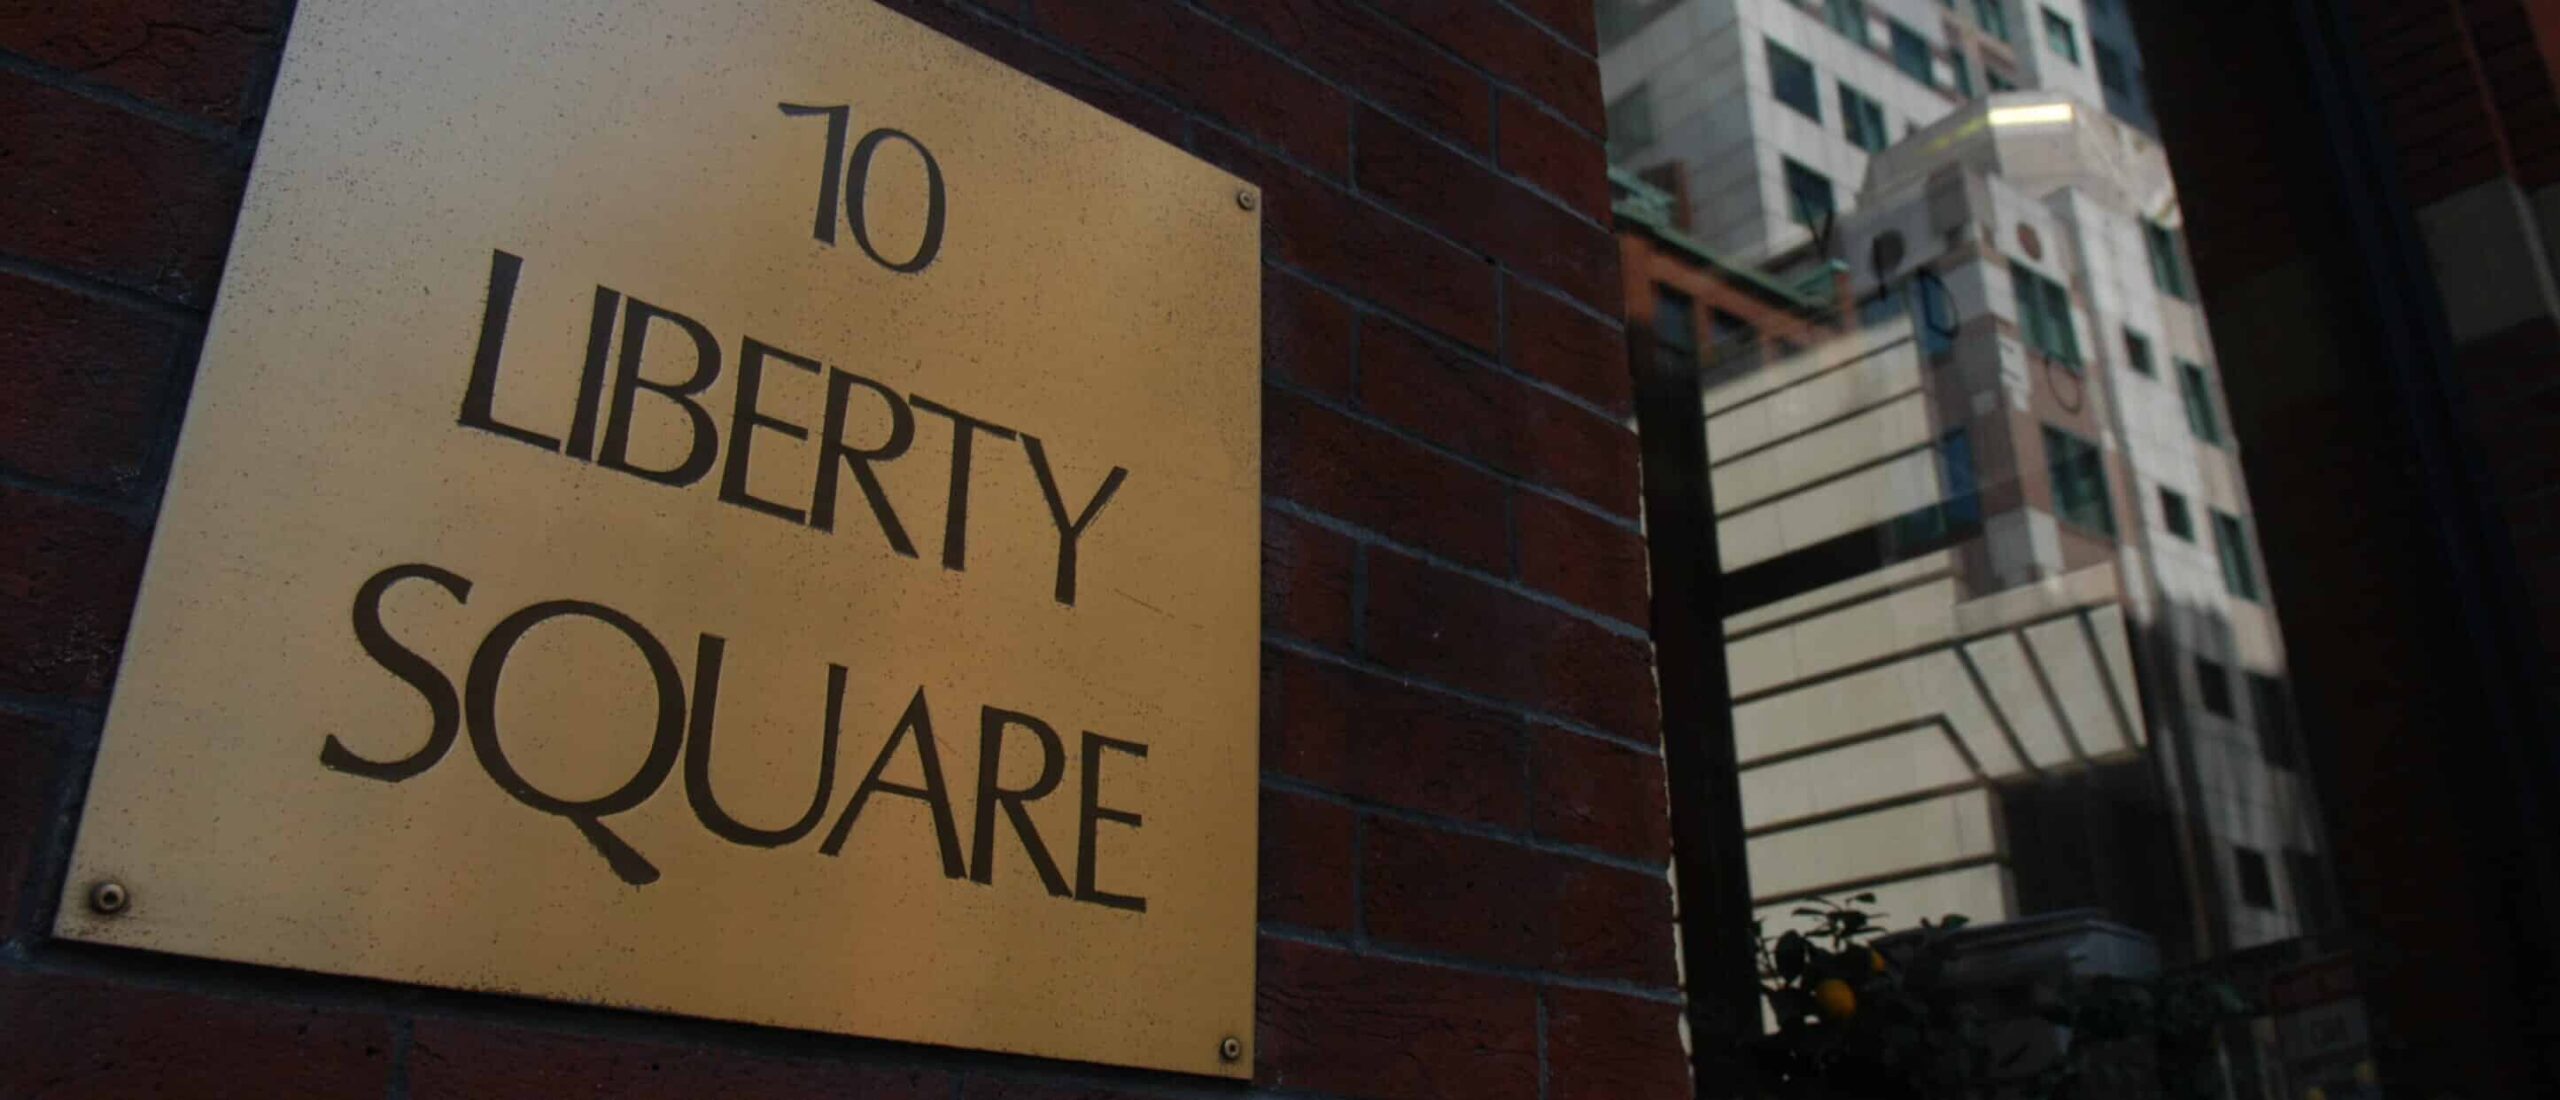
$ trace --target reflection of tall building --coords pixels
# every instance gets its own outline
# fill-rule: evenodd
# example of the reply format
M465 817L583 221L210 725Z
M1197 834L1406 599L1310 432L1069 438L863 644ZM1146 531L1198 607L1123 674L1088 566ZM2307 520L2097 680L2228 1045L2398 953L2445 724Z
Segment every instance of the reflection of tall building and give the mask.
M2159 937L2174 956L2195 957L2299 936L2325 911L2321 847L2283 696L2283 655L2254 547L2247 494L2223 424L2217 362L2184 266L2175 195L2157 143L2096 103L2142 115L2129 36L2097 33L2079 0L1684 1L1602 5L1622 222L1641 270L1670 270L1630 307L1663 349L1695 348L1710 368L1704 397L1753 901L1781 913L1803 895L1874 890L1897 920L1957 911L1983 920L2094 905ZM1816 321L1835 326L1824 338L1751 339Z

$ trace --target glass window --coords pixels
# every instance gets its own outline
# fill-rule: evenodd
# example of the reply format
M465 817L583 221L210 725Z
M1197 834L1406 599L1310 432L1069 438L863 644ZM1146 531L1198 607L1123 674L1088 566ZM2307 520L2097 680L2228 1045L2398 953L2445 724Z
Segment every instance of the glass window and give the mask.
M1668 10L1678 0L1599 0L1596 11L1599 44L1603 50L1632 35L1655 17Z
M2042 11L2042 24L2048 48L2074 66L2080 65L2080 53L2074 24L2048 7Z
M2043 434L2053 492L2055 513L2060 519L2079 527L2113 536L2114 530L2102 452L2096 445L2071 434L2046 425Z
M2297 849L2287 848L2284 857L2297 914L2304 923L2306 931L2316 932L2325 928L2335 920L2335 910L2328 887L2328 879L2317 855Z
M1864 0L1826 0L1828 22L1835 31L1862 45L1872 45Z
M2014 263L2011 268L2016 293L2020 327L2027 343L2046 356L2078 370L2081 361L2072 319L2068 292L2059 284Z
M1890 142L1881 105L1844 82L1838 84L1844 133L1851 143L1870 153L1882 151Z
M2183 300L2190 299L2191 293L2174 231L2162 225L2145 220L2143 224L2155 286L2161 293Z
M2156 375L2149 339L2127 326L2122 332L2128 365L2137 373L2147 377Z
M2222 440L2218 417L2212 397L2210 382L2202 366L2181 359L2178 363L2182 393L2191 430L2195 438L2210 444L2219 444Z
M1951 53L1949 59L1952 86L1960 95L1969 99L1976 94L1969 65L1965 56L1960 53Z
M2107 43L2092 40L2092 47L2099 79L2105 89L2120 96L2130 96L2132 92L2132 83L2121 54Z
M1820 227L1835 211L1832 183L1828 178L1791 159L1782 158L1791 219L1794 223L1811 228Z
M2259 737L2262 758L2270 765L2290 769L2300 766L2300 750L2295 740L2290 710L2285 699L2282 684L2276 678L2252 672L2247 675L2252 714L2251 719Z
M1932 60L1933 55L1928 41L1903 23L1896 21L1889 21L1892 50L1896 66L1919 82L1935 86Z
M1913 277L1915 308L1915 328L1924 354L1936 357L1953 351L1958 327L1952 296L1944 281L1925 269Z
M1992 37L2004 42L2011 42L2003 0L1975 0L1974 4L1977 22L1983 30Z
M2176 537L2192 543L2196 537L2185 496L2162 486L2158 492L2165 528Z
M2263 910L2273 910L2275 906L2270 868L2267 860L2262 853L2244 846L2235 846L2235 863L2240 895L2245 904Z
M2225 718L2234 717L2234 702L2227 671L2223 665L2206 657L2197 656L2194 663L2199 683L2199 697L2201 704L2208 713Z
M1773 41L1765 43L1771 72L1772 90L1776 98L1805 116L1819 122L1821 117L1818 89L1811 63Z
M1980 506L1978 480L1968 433L1960 427L1946 433L1937 444L1944 495L1944 513L1950 525L1980 522Z
M1606 110L1608 155L1613 162L1652 144L1656 136L1651 102L1647 86L1639 83L1608 104Z
M2261 597L2256 578L2245 525L2238 517L2215 510L2212 515L2217 547L2227 588L2233 596L2254 601Z
M1653 320L1653 329L1657 363L1667 369L1694 367L1698 362L1698 353L1695 308L1692 298L1671 289L1657 287Z
M1995 69L1986 68L1984 74L1988 90L1995 93L2016 90L2018 86L2012 79Z

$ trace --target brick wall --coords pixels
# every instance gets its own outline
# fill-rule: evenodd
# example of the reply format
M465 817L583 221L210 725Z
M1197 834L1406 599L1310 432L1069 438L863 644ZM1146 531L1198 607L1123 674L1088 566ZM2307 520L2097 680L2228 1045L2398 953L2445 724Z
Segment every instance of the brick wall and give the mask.
M1591 4L1578 0L899 0L888 5L1262 186L1267 194L1264 755L1257 1085L1288 1096L1618 1098L1687 1095L1670 927L1666 821L1616 253L1607 218ZM195 360L290 12L285 0L8 0L0 5L0 405L0 1076L0 1094L417 1097L806 1095L1034 1100L1243 1092L1212 1082L238 967L50 942L45 935Z

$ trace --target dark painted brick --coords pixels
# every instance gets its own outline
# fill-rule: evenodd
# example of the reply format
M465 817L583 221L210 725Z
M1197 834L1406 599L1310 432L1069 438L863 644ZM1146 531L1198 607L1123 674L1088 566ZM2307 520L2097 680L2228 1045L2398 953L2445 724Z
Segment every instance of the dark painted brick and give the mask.
M1519 541L1521 578L1525 583L1582 607L1640 626L1650 622L1647 549L1641 535L1573 506L1535 494L1515 493L1513 506Z
M1502 485L1490 477L1416 444L1291 395L1267 389L1264 404L1265 489L1268 494L1380 532L1394 539L1485 570L1507 571L1508 543L1502 512Z
M1510 376L1475 364L1460 354L1393 324L1364 319L1360 331L1361 361L1359 392L1364 409L1407 431L1509 473L1555 488L1632 518L1638 510L1638 458L1636 436L1628 428Z
M1264 629L1339 650L1352 648L1352 603L1354 544L1342 535L1286 515L1268 512L1264 513L1262 577Z
M305 1008L134 986L99 978L0 970L0 1079L0 1093L57 1100L127 1100L138 1097L185 1097L194 1100L272 1100L279 1097L375 1097L383 1095L389 1076L391 1033L387 1018L367 1012Z
M208 304L215 287L245 177L239 158L214 143L159 126L128 113L9 74L0 74L0 210L0 248L189 304Z
M1564 730L1544 726L1533 731L1532 772L1534 779L1533 825L1538 833L1554 840L1646 860L1667 860L1670 846L1665 775L1660 757Z
M1128 1092L1097 1086L1074 1084L1025 1082L973 1076L962 1083L961 1100L1142 1100L1147 1094Z
M1679 1033L1679 1006L1602 992L1550 987L1546 992L1546 1034L1551 1100L1686 1100L1691 1094L1689 1068Z
M1470 248L1501 260L1517 271L1553 285L1603 313L1614 315L1622 311L1618 241L1610 231L1503 177L1424 134L1365 107L1358 114L1355 171L1360 190L1445 233Z
M1665 989L1676 985L1672 935L1672 910L1668 881L1661 873L1642 873L1572 860L1565 864L1556 907L1557 923L1554 950L1547 963L1550 969L1589 977L1615 979Z
M0 362L9 366L0 372L0 466L38 477L86 487L129 491L142 481L151 455L157 408L183 334L155 316L31 281L0 276Z
M1592 132L1605 132L1606 123L1596 59L1494 0L1374 0L1383 12L1400 19L1426 37L1496 77L1548 103Z
M1491 132L1491 84L1461 64L1446 57L1410 29L1385 18L1357 0L1201 0L1208 7L1261 36L1293 56L1459 142L1479 149L1488 148Z
M61 757L42 720L0 712L0 940L15 938L21 906L40 889L31 879L38 846L53 834L54 822L54 785ZM38 915L32 924L39 928L46 922Z
M1515 95L1505 95L1500 102L1498 156L1500 165L1553 194L1592 219L1605 223L1610 217L1610 192L1605 149L1600 139L1538 108L1533 102Z
M1508 346L1505 350L1505 364L1623 416L1632 412L1632 378L1621 324L1595 317L1541 290L1513 281L1506 286L1505 312Z
M1349 398L1352 390L1355 312L1347 302L1303 279L1266 267L1263 278L1263 327L1265 368L1270 376L1338 398Z
M222 122L243 118L253 85L283 38L285 2L278 0L6 0L0 3L0 47L165 107Z
M1494 350L1497 336L1496 269L1481 257L1470 255L1325 182L1209 130L1196 135L1195 146L1210 161L1265 188L1265 252L1361 297L1475 347Z
M1370 555L1370 606L1366 618L1369 654L1382 663L1415 675L1514 701L1533 709L1566 716L1645 744L1657 740L1658 710L1651 668L1651 647L1644 640L1616 633L1484 583L1390 551L1375 548Z
M1349 97L1288 64L1277 55L1184 8L1156 0L1035 0L1031 8L1042 28L1120 74L1199 109L1211 117L1287 151L1292 157L1339 179L1349 167Z
M1260 915L1263 920L1346 934L1353 928L1353 842L1355 813L1347 807L1288 792L1265 790L1261 793L1260 830Z
M1354 955L1300 943L1264 940L1259 961L1257 1082L1269 1086L1384 1100L1465 1100L1535 1096L1538 1086L1535 989L1523 983L1482 975Z
M1511 0L1515 5L1545 25L1561 33L1570 41L1585 51L1596 52L1596 5L1586 0Z
M1497 840L1448 832L1394 819L1376 819L1368 822L1361 870L1363 920L1372 939L1432 953L1521 967L1541 967L1555 955L1562 868L1560 858Z
M1525 822L1525 737L1513 718L1444 695L1405 687L1372 674L1295 655L1269 654L1274 695L1264 728L1263 761L1265 769L1364 800L1445 816L1503 826L1517 826Z
M948 1074L937 1071L866 1067L838 1061L760 1056L695 1046L634 1042L594 1036L573 1036L449 1019L421 1018L416 1022L408 1066L412 1100L555 1100L566 1097L593 1097L614 1100L696 1100L707 1097L749 1097L776 1100L843 1098L850 1100L948 1100L955 1086Z
M84 697L101 696L112 678L133 601L145 545L144 535L119 517L91 507L16 488L0 487L0 605L10 609L0 617L0 690Z
M1179 111L1137 91L1130 83L1098 73L1052 44L1033 39L1008 26L967 13L946 0L878 0L884 6L898 12L1112 116L1176 145L1184 143L1187 126ZM976 5L1019 18L1020 3L983 2Z

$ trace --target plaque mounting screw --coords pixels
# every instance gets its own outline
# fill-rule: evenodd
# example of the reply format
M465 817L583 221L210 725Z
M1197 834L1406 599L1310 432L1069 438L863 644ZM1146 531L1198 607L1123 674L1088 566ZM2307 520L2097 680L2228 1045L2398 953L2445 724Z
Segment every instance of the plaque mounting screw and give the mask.
M1243 1054L1243 1042L1236 1036L1227 1036L1220 1041L1219 1050L1220 1057L1223 1061L1232 1062L1239 1060ZM1248 202L1246 208L1251 208Z
M1236 193L1235 200L1239 208L1248 211L1256 210L1258 203L1258 195L1250 190L1240 190Z
M129 892L122 884L112 881L103 881L94 885L90 891L89 902L92 909L101 914L113 915L126 909L130 902Z

